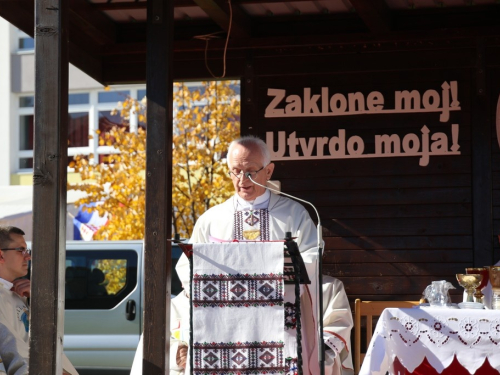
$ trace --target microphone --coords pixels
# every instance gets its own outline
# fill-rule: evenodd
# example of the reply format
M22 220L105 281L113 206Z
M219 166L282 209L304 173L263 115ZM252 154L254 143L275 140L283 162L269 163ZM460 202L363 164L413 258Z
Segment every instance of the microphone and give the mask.
M252 179L251 174L252 173L247 172L243 174L246 177L255 184L262 187L266 189L274 192L278 194L284 195L291 198L309 205L313 208L317 216L318 222L317 228L318 248L322 248L322 246L324 243L322 237L321 226L321 222L319 214L315 206L310 202L283 192L269 187L261 184Z
M325 371L325 351L323 329L323 293L322 286L323 282L322 273L322 257L324 242L322 238L321 222L319 214L315 206L310 202L261 184L252 179L250 171L243 174L252 182L257 185L271 191L310 205L314 210L317 216L318 222L317 227L318 249L318 285L317 289L318 307L317 315L318 317L318 343L319 347L318 354L319 358L320 374L324 375Z

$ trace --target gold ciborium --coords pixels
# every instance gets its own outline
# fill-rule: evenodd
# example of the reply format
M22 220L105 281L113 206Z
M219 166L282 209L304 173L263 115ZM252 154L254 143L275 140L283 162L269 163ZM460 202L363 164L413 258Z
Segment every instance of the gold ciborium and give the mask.
M483 303L483 299L484 293L483 295L482 290L487 286L489 279L489 275L488 268L484 267L474 267L472 268L466 268L466 273L469 274L480 274L483 276L482 280L480 284L475 290L474 296L475 300L475 302L482 303Z
M465 289L467 293L467 297L466 302L474 302L473 296L474 294L474 290L479 287L482 281L483 277L481 274L456 274L457 279L460 286L461 286Z
M492 304L491 308L493 309L500 310L500 267L498 266L493 266L489 267L489 278L492 288Z

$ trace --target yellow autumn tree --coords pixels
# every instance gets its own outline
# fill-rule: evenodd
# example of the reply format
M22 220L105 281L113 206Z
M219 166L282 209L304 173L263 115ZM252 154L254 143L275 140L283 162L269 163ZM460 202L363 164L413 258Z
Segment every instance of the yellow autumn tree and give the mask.
M195 87L180 83L174 84L174 111L172 209L173 232L178 233L183 237L189 237L196 219L210 207L227 199L234 192L230 180L227 176L225 153L230 142L239 136L240 100L235 90L236 82L230 81L210 81ZM97 206L88 209L97 210L101 216L108 215L108 223L96 232L94 239L121 240L144 238L145 206L146 130L139 128L136 132L132 132L125 126L115 126L108 132L98 134L100 145L114 146L115 153L106 156L102 163L93 163L93 157L77 156L70 165L80 174L82 182L68 185L68 189L85 191L86 196L74 203L78 205L99 202ZM145 102L129 98L118 106L125 125L131 112L137 113L140 124L146 122L146 109Z

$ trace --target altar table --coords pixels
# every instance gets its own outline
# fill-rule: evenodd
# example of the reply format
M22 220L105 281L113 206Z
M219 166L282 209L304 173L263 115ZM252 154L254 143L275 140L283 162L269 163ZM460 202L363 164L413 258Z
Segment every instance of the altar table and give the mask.
M445 374L455 375L470 374L481 375L500 374L500 311L488 310L417 307L415 308L389 308L384 310L377 324L360 371L360 375L385 375L388 370L390 374L401 375L416 374L420 375Z

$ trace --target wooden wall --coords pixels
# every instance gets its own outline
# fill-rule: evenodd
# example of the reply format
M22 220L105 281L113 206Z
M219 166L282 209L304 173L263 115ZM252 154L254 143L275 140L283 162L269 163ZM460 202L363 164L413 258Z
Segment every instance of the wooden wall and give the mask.
M374 153L375 135L397 134L403 139L409 132L421 136L424 124L432 133L441 132L448 136L448 146L452 145L452 124L458 124L460 155L431 156L427 166L419 166L419 156L300 160L278 161L273 178L281 182L282 190L312 202L319 209L326 245L323 272L343 280L350 299L387 300L418 299L430 281L446 279L458 288L452 293L455 303L460 301L462 290L456 281L455 274L465 272L464 267L490 265L500 259L496 236L500 231L500 156L495 127L496 104L500 89L500 73L497 68L496 46L484 45L484 41L468 40L462 43L448 44L441 42L431 48L432 43L383 49L383 46L351 47L352 53L328 53L313 51L299 55L266 56L257 54L249 58L242 86L242 134L256 134L264 139L269 131L273 133L275 151L280 130L304 138L338 136L339 129L345 129L347 138L356 134L364 140L366 154ZM321 94L321 87L328 87L329 94L379 91L385 98L384 110L394 108L394 92L401 90L417 90L422 95L430 89L440 92L442 83L457 81L460 110L450 112L449 120L442 122L438 112L362 114L318 117L311 116L278 118L264 117L273 96L268 95L268 88L286 89L287 94L303 95L304 87L311 88L312 94ZM310 210L311 216L317 222L314 213Z

